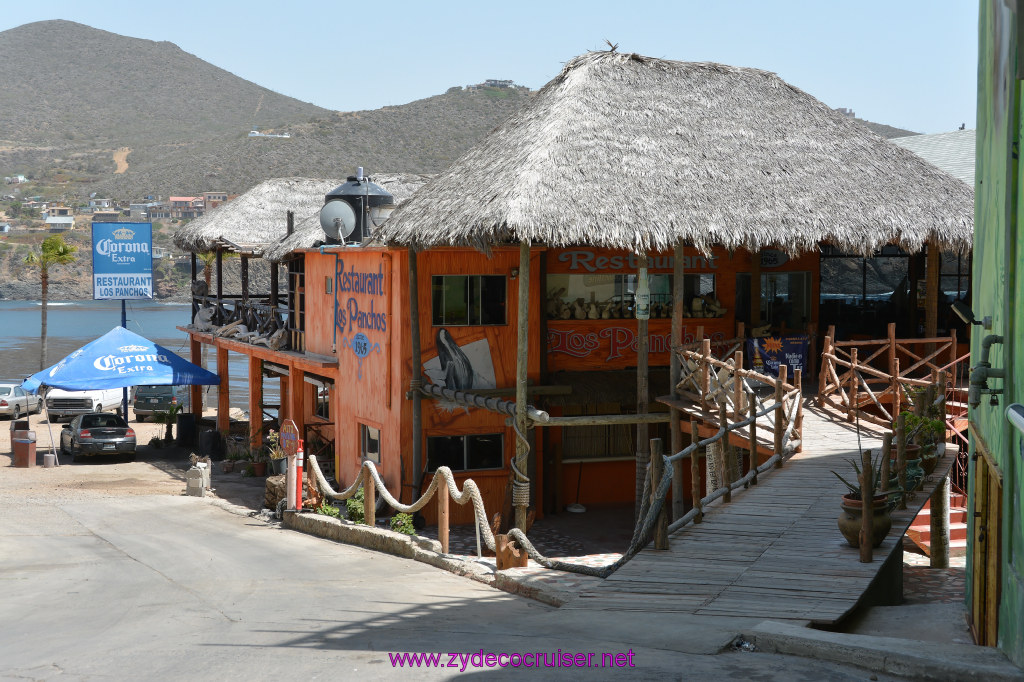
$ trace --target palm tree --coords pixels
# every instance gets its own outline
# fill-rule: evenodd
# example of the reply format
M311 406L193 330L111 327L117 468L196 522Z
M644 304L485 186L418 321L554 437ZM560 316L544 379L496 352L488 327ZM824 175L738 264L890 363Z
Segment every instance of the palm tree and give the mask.
M46 369L47 364L46 360L47 352L47 307L48 301L49 267L56 265L66 265L75 261L76 247L64 241L63 235L58 234L47 238L42 243L40 253L30 252L24 261L27 265L39 267L41 275L41 347L40 370Z

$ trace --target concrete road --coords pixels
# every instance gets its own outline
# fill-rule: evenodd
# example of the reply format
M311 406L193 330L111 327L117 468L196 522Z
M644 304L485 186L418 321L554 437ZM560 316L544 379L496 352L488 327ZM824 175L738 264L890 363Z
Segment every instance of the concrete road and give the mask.
M313 538L222 509L207 498L161 496L61 498L48 505L38 500L0 499L0 680L189 679L243 679L262 680L438 678L466 674L522 675L522 670L466 666L456 658L454 667L395 670L388 652L591 653L632 654L632 666L611 669L533 668L524 673L544 679L755 679L806 680L887 679L862 670L785 656L742 652L711 653L728 644L730 628L691 627L666 615L615 613L603 618L566 612L501 592L422 564ZM3 468L0 477L12 475L13 469Z

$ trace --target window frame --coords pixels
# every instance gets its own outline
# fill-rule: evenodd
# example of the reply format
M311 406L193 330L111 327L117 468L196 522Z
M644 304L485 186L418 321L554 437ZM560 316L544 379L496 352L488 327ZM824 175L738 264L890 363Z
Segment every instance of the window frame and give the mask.
M462 468L457 469L450 467L453 473L499 471L506 469L506 453L505 434L500 432L483 432L479 433L455 434L439 434L427 435L426 452L427 473L435 474L438 466L430 467L431 453L431 440L440 439L460 438L462 442ZM496 467L483 467L473 468L469 467L469 449L470 439L481 437L495 437L500 445L500 465Z
M508 326L508 278L505 274L487 273L485 274L451 274L431 275L431 322L434 327ZM464 280L465 301L461 301L465 309L465 321L461 321L455 317L455 312L449 319L446 293L448 289L445 280L457 278ZM501 279L501 301L497 302L484 300L484 279ZM484 321L485 315L492 314L495 307L500 307L502 314L502 321ZM439 295L441 310L437 310ZM457 302L453 300L450 307L455 307Z
M370 461L380 466L382 457L381 452L382 448L381 427L359 421L359 445L360 461ZM371 430L376 432L376 441L377 445L376 460L367 453L367 441Z

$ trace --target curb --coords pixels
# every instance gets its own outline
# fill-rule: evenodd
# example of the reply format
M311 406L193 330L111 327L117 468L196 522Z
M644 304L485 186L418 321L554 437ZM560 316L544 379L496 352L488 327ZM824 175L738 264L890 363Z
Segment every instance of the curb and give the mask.
M837 633L815 630L784 622L764 621L742 637L754 643L758 651L792 655L819 660L852 665L891 675L915 679L951 681L985 680L1003 682L1024 680L1024 671L1016 667L997 649L971 645L926 642L895 638Z

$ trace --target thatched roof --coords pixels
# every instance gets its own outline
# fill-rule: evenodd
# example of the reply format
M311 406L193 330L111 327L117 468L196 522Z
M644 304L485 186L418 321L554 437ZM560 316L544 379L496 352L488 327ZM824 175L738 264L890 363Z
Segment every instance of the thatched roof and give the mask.
M265 181L229 202L223 204L183 227L174 236L174 244L184 250L194 252L210 251L219 247L259 254L267 243L276 241L287 235L287 211L294 211L296 224L310 216L317 216L327 194L345 181L335 179L279 178Z
M913 250L934 234L945 247L969 246L973 224L973 195L965 185L767 71L716 64L669 61L602 51L576 57L522 109L396 211L378 235L389 243L418 246L469 245L486 250L490 245L524 240L556 246L590 245L642 250L665 249L685 239L704 249L713 245L754 248L775 243L792 252L813 249L822 240L848 251L865 253L893 240Z
M295 250L305 248L315 248L325 243L326 237L319 223L319 211L324 199L323 192L320 196L320 202L314 213L296 222L293 234L265 246L262 257L271 261L279 261ZM385 175L372 175L371 180L392 195L397 206L406 201L432 176L412 174L389 174ZM331 190L342 183L337 183Z

